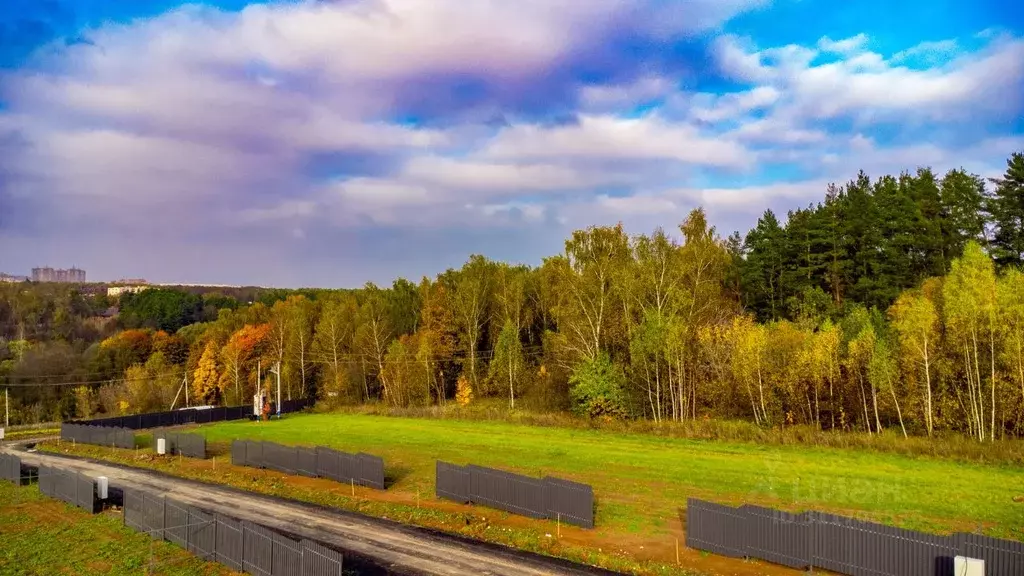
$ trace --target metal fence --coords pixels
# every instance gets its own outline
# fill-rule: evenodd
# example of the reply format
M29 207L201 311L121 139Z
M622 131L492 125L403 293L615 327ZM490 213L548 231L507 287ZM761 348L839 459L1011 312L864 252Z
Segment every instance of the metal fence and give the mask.
M191 424L201 424L249 418L252 414L252 404L232 407L190 408L169 411L96 419L85 421L72 421L65 424L81 424L106 427L125 428L134 430L169 427ZM314 399L295 399L281 402L281 413L291 413L300 411L314 404Z
M201 424L248 418L252 413L252 405L245 405L233 407L196 408L96 419L79 422L70 422L74 424L85 424L94 426L128 428L134 430L178 426L190 424Z
M218 562L233 570L261 576L342 576L343 555L319 543L307 540L295 540L263 526L246 521L241 521L186 505L169 498L141 491L125 489L124 494L124 524L138 531L145 532L157 539L164 539L188 550L200 558Z
M61 439L65 441L73 441L78 443L130 449L135 448L135 440L133 431L127 428L107 427L83 424L61 423Z
M99 501L96 494L96 481L82 474L42 465L38 467L39 489L44 495L61 500L78 507L90 513L97 513Z
M540 479L474 465L460 466L439 460L436 465L436 493L437 497L464 503L480 504L512 513L535 518L548 518L587 528L594 528L594 497L592 488L588 485L552 477Z
M153 447L156 451L158 441L162 438L165 442L165 449L167 454L180 454L184 456L192 458L205 459L207 455L206 450L206 440L204 436L198 434L182 433L164 431L154 432L153 439Z
M19 457L11 454L0 454L0 480L4 480L13 483L17 485L26 484L28 479L27 471L23 468Z
M241 440L234 440L231 446L232 465L271 469L288 474L324 478L344 483L352 483L380 490L385 490L384 462L382 458L364 453L351 454L324 447L309 448L281 445L269 442Z
M986 574L990 576L1018 576L1024 573L1024 543L962 533L945 536L917 532L815 511L793 514L751 505L732 507L690 498L687 503L686 524L686 543L689 547L736 558L755 558L799 569L817 568L854 576L944 576L953 574L953 558L959 556L984 559Z

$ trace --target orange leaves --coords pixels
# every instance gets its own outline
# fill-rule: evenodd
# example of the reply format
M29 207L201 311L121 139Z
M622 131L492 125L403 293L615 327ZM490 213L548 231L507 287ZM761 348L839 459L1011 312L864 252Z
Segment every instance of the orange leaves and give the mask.
M118 333L104 340L101 344L101 348L119 351L128 351L129 353L136 354L142 357L148 356L153 344L153 340L150 332L146 330L136 329L129 329Z
M245 325L231 336L225 346L247 358L259 354L268 342L268 338L271 331L271 325L267 323L256 325Z

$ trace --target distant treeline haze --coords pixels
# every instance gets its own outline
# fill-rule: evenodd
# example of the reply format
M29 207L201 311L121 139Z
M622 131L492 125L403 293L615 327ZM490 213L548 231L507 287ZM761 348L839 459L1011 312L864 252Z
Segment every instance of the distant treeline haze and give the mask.
M864 173L844 186L830 186L823 202L789 213L784 224L769 210L746 236L720 237L698 208L674 231L629 237L621 226L574 231L563 253L545 259L540 267L514 266L473 255L461 268L415 283L402 279L386 289L369 284L358 290L249 291L245 295L157 289L121 296L116 322L99 317L113 301L59 285L6 285L0 303L0 376L10 387L18 421L168 409L186 377L192 402L247 403L257 387L277 381L269 370L277 364L286 397L312 395L329 404L382 403L402 407L501 399L514 410L571 410L585 417L642 418L659 421L716 418L745 419L766 427L800 425L875 433L887 428L915 436L953 431L985 441L1024 432L1024 157L1014 153L1003 178L990 182L958 169L939 177L927 169L871 180Z

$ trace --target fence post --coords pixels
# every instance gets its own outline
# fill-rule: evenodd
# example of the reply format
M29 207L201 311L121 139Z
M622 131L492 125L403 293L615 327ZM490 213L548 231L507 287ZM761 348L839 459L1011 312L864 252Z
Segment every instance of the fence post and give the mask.
M560 538L560 513L557 514L556 529L556 534L557 538Z
M352 478L350 478L351 486L351 492L353 499L355 496L354 483L354 479Z
M679 547L679 540L677 536L675 539L675 549L676 563L678 566L680 562Z

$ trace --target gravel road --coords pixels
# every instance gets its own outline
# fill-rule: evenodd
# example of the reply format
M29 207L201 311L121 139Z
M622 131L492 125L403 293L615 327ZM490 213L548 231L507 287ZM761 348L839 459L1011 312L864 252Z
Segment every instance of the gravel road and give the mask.
M414 576L423 575L497 575L517 576L562 575L611 575L615 573L488 544L474 542L396 523L303 503L254 494L231 488L187 480L155 472L84 459L24 451L26 442L8 444L0 449L19 455L25 464L36 466L41 463L82 472L91 477L107 476L112 487L147 490L204 509L259 523L292 535L319 540L346 552L371 560L384 573Z

